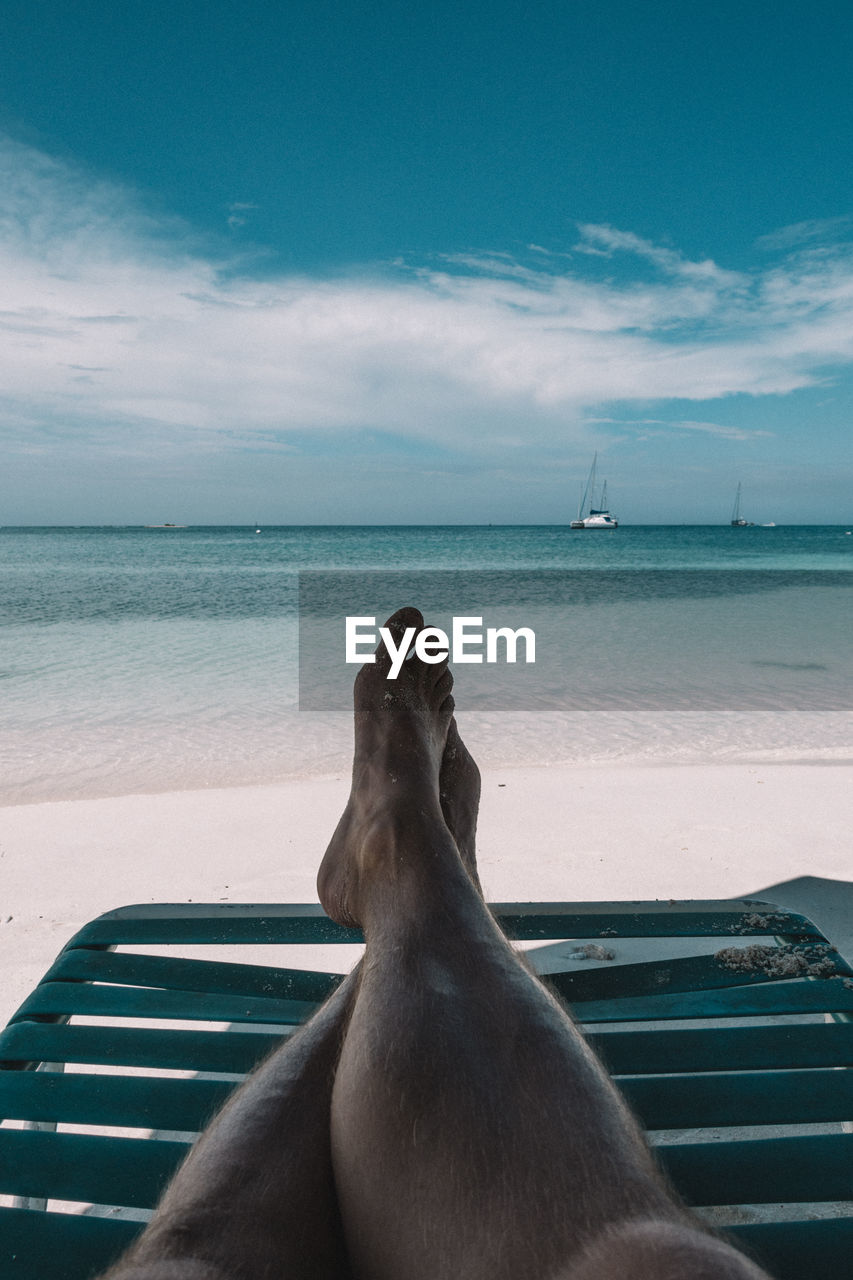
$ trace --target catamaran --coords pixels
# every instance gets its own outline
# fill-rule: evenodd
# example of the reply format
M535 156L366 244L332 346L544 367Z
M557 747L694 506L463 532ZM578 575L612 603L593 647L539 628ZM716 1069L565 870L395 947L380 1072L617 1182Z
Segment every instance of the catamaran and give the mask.
M740 516L741 488L741 483L737 484L735 501L732 514L731 523L732 527L752 527L753 523Z
M619 520L612 516L607 508L607 481L603 482L598 506L591 505L595 502L595 483L597 460L597 451L594 456L589 476L580 501L577 518L570 523L570 529L617 529ZM584 517L584 513L588 500L590 504L588 512Z

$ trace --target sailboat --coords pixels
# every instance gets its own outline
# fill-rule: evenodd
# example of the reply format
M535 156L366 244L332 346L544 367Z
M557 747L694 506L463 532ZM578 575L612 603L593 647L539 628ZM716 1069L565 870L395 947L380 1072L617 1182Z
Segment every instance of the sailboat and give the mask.
M741 484L738 483L736 491L735 501L732 514L731 523L732 527L751 527L753 522L747 520L740 515L741 489Z
M618 527L618 520L611 515L607 507L606 495L607 491L607 481L603 483L598 506L594 506L595 500L595 485L597 458L597 451L594 456L589 476L580 501L577 518L570 523L571 529L614 529ZM591 503L587 515L583 514L587 506L587 502Z

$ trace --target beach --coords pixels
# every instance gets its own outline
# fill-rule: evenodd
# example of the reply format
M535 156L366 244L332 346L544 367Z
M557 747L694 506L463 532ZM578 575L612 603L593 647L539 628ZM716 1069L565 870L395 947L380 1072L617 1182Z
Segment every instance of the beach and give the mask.
M491 901L652 899L757 896L770 887L796 883L784 905L832 913L831 937L850 929L843 883L853 881L849 834L853 827L853 540L842 527L749 528L648 525L590 537L559 526L291 527L154 529L120 528L0 529L0 1006L5 1021L79 927L102 911L139 901L314 902L316 869L347 795L352 734L349 690L356 668L343 664L344 614L382 616L405 600L422 604L431 623L446 625L443 613L481 616L486 626L529 626L537 632L536 663L455 664L459 727L484 772L479 854L483 884ZM353 958L333 948L326 964L347 966Z
M850 930L850 902L833 882L853 879L849 834L853 826L853 765L745 762L732 764L616 764L489 768L484 771L479 836L479 863L489 901L581 900L758 897L770 886L783 886L777 900L812 913L831 935ZM267 785L49 802L0 808L0 859L4 889L0 941L3 981L0 1012L5 1023L76 929L102 911L139 901L316 902L315 872L349 788L344 771L335 775ZM353 960L349 948L330 948L329 965L346 968Z

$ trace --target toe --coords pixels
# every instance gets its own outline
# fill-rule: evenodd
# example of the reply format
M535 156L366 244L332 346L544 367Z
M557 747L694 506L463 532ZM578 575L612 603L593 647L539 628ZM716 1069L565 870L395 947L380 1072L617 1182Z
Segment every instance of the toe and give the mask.
M446 698L451 692L454 682L452 673L449 668L445 667L445 669L436 681L433 687L433 692L436 705L442 706Z
M382 630L390 631L394 648L399 648L407 629L413 629L413 636L423 628L424 624L423 614L415 607L407 606L398 610L388 618ZM375 653L375 665L382 674L386 673L392 662L392 656L381 637Z
M414 627L417 632L424 628L424 619L422 613L416 608L412 606L404 606L391 615L384 625L388 629L392 631L396 638L402 635L407 628Z

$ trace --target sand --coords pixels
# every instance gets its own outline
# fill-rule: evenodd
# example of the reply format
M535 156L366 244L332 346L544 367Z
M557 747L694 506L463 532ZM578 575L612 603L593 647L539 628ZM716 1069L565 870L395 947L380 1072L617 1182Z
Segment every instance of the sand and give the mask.
M650 899L758 896L769 886L779 887L774 900L808 911L831 933L850 932L852 885L835 883L853 881L853 766L822 764L610 765L495 769L484 774L479 839L481 876L491 901ZM98 913L128 903L154 901L315 902L315 869L349 789L346 777L339 776L277 785L58 802L0 808L0 973L0 1026L9 1017L75 930Z

